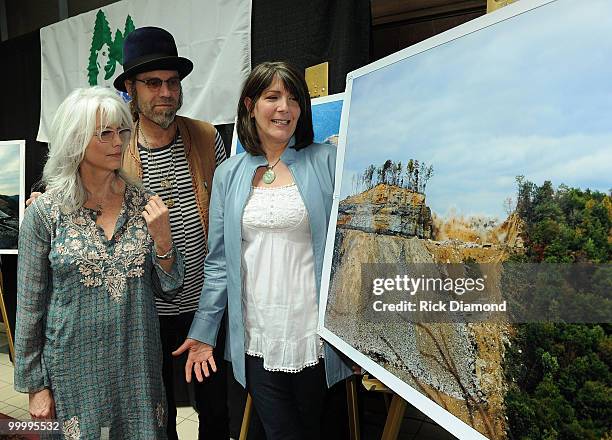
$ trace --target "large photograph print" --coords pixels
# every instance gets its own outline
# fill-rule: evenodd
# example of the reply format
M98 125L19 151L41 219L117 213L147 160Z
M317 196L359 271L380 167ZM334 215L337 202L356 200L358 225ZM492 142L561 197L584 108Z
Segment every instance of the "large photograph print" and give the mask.
M419 263L448 278L448 266L477 270L484 279L500 281L494 265L512 260L563 263L585 261L609 264L612 173L612 2L597 0L584 3L571 0L543 1L519 1L349 74L341 125L335 197L324 265L319 329L322 336L456 437L506 439L515 415L525 407L541 420L558 410L559 425L575 417L575 432L603 433L595 411L610 411L603 400L560 410L557 403L579 399L568 394L599 396L591 368L571 389L560 373L568 356L580 356L561 341L532 354L539 357L534 365L522 363L525 355L508 342L521 331L507 324L467 322L407 322L399 312L383 308L371 286L364 285L365 273L376 264L387 263L397 270ZM551 425L548 433L524 434L519 438L567 438ZM527 391L508 382L531 376L538 375ZM531 394L508 401L508 389ZM600 356L606 372L605 357L595 343L592 356ZM401 290L392 282L382 288ZM600 365L590 358L582 363ZM599 338L601 328L591 334ZM592 426L581 425L588 418Z
M19 226L23 214L24 196L24 155L25 141L20 140L18 141L0 141L0 254L17 254Z

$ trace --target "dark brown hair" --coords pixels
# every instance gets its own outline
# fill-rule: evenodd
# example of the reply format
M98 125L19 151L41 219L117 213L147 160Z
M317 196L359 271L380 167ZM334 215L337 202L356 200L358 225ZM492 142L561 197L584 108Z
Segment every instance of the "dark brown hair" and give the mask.
M245 150L252 155L264 155L254 120L251 116L251 110L245 105L245 98L250 98L253 107L264 91L271 85L275 78L279 78L288 92L292 94L297 100L301 111L294 134L295 138L294 148L299 150L312 144L314 136L312 121L311 103L306 82L302 73L287 62L264 62L255 67L249 75L245 83L239 100L237 112L237 131L238 137Z

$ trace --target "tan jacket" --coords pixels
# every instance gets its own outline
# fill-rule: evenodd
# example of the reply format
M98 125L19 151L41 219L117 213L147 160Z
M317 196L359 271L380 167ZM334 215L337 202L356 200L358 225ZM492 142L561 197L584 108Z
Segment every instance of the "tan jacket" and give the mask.
M192 178L192 185L205 234L208 233L209 192L212 187L212 178L216 167L215 152L215 145L216 129L209 123L192 119L186 117L176 116L177 126L183 141L187 160ZM137 134L134 129L131 140L123 155L123 168L127 175L138 180L142 180L142 166L136 140Z

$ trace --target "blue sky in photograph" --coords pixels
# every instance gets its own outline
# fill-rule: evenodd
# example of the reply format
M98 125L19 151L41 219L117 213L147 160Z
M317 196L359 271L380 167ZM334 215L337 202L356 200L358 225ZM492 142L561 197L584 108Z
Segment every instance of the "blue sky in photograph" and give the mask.
M427 204L440 216L452 209L461 214L505 217L502 201L509 196L515 198L515 176L522 175L539 185L550 179L556 187L560 184L607 191L612 185L612 2L605 0L583 2L559 0L356 78L353 82L341 198L352 192L351 182L353 175L361 172L370 164L381 165L387 158L405 163L411 158L434 165L434 174L427 186Z
M20 175L20 153L19 144L2 144L0 147L0 194L10 196L19 195Z
M343 101L341 100L314 105L312 106L314 134L315 142L322 142L330 136L334 135L338 135L340 123Z
M327 139L330 135L338 135L339 131L343 100L334 101L312 105L312 109L314 136L314 141L320 143ZM237 140L236 149L237 154L245 151L239 140Z

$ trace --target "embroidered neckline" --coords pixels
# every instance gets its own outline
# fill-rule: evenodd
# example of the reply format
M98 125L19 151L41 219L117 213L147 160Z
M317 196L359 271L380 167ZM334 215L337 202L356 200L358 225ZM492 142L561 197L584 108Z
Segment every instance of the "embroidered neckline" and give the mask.
M251 188L257 190L264 190L268 191L275 190L285 189L293 187L297 186L296 185L296 183L294 181L293 183L281 186L275 187L267 187L255 186L251 185Z
M60 264L75 264L81 276L80 281L83 286L90 288L103 286L114 301L119 302L124 297L128 278L141 278L144 274L144 262L150 251L150 237L145 221L141 214L143 197L139 188L127 184L122 206L112 238L108 240L96 223L88 208L81 208L73 212L48 219L55 225L53 234L57 232L58 221L66 226L65 241L54 245L53 249L57 254ZM45 198L44 203L49 206L51 215L55 212L54 202L49 198Z

